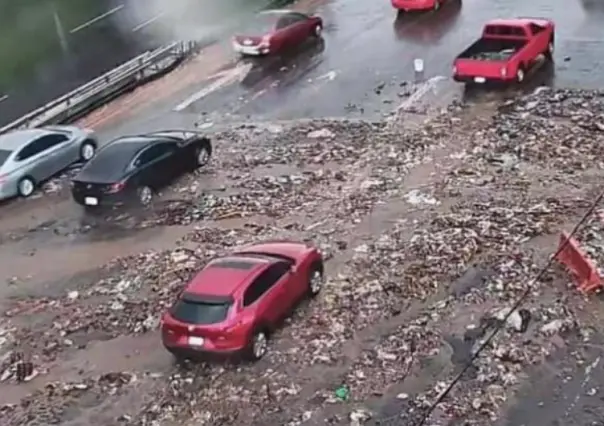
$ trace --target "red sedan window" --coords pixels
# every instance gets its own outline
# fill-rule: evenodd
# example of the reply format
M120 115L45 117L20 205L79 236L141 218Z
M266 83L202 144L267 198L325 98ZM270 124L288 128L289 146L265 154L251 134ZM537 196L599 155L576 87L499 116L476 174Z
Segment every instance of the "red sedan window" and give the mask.
M280 15L266 14L259 14L253 18L245 24L244 33L252 35L263 35L274 31L281 16Z

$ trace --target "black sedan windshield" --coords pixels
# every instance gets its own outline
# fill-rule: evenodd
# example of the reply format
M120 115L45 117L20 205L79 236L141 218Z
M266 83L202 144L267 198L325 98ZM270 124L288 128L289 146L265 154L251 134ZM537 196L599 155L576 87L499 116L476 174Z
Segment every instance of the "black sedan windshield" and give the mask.
M84 181L88 178L95 179L99 179L109 181L116 181L122 178L125 172L127 167L141 147L141 145L130 143L113 143L101 149L90 162L85 165L81 172L81 177Z

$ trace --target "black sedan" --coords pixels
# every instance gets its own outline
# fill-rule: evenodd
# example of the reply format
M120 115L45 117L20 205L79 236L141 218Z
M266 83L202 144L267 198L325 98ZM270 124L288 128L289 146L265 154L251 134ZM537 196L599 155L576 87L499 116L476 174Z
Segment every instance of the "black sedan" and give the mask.
M92 160L86 164L72 182L72 196L77 203L88 208L94 208L99 206L129 204L133 201L138 204L146 205L150 204L156 191L181 175L207 164L212 154L212 146L209 139L191 131L170 130L142 135L121 137L109 143L100 149Z

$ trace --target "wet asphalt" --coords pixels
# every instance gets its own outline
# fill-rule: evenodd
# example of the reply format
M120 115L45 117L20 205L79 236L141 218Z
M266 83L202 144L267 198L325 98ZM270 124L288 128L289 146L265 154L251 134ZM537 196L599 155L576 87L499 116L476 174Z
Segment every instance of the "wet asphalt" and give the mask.
M100 124L103 135L110 138L125 133L138 133L143 129L169 127L191 127L195 122L209 129L219 124L264 120L283 120L320 117L361 117L371 119L384 117L407 99L413 83L441 76L445 80L439 85L449 96L464 96L463 86L450 80L452 62L455 56L478 37L485 22L492 18L530 16L552 18L556 23L556 42L555 63L538 71L526 85L533 87L537 85L594 88L604 86L604 74L596 72L604 60L604 2L596 0L573 0L563 3L538 0L529 3L519 0L451 0L439 10L398 16L387 0L369 2L335 0L299 2L301 10L315 12L324 19L325 27L322 42L308 44L296 52L280 57L260 59L240 59L231 53L228 40L218 47L222 52L219 60L221 72L197 82L184 89L150 99L137 114L130 114L128 118ZM418 58L424 60L425 72L418 80L413 68L413 60ZM482 93L472 93L469 99L478 103L486 96ZM489 93L488 98L502 95Z
M328 3L314 2L310 7L323 17L325 24L323 40L285 57L260 60L242 60L230 55L228 42L221 46L225 53L219 57L221 72L185 88L150 97L148 103L134 111L99 122L97 129L102 139L108 140L116 136L166 128L192 128L197 124L209 130L225 123L322 117L363 117L372 119L386 116L409 97L410 88L417 79L413 69L413 60L419 58L425 61L425 80L442 75L444 91L462 95L462 87L448 80L453 58L479 35L485 21L492 18L522 16L551 17L556 23L556 49L554 67L540 71L535 77L540 83L563 87L604 87L604 73L598 72L604 60L604 1L570 0L565 2L509 0L453 0L435 12L398 16L387 1L336 0ZM587 425L602 419L598 411L601 400L598 393L586 396L599 383L604 386L603 363L596 364L589 379L597 383L586 385L585 366L567 365L568 350L552 361L550 370L535 371L531 386L521 390L521 398L510 403L509 413L500 426ZM76 206L56 207L66 223L81 213ZM599 358L597 347L591 347L586 356L588 366ZM481 95L474 99L480 103Z
M240 62L233 69L233 75L240 75L239 82L214 91L185 108L186 112L206 115L205 121L215 121L225 113L233 120L242 120L250 116L271 119L287 119L332 116L369 116L383 114L405 99L405 84L416 81L412 60L419 58L425 62L425 79L437 76L450 77L452 61L457 54L478 37L485 21L492 18L522 16L541 16L553 19L557 23L555 65L552 71L534 76L545 84L568 87L599 87L604 81L604 75L596 72L604 58L604 2L593 3L589 10L579 0L562 4L541 0L533 2L513 1L452 0L438 11L412 14L398 17L388 1L366 2L330 2L316 10L325 20L324 42L285 58L248 61L247 66ZM455 90L459 90L460 85L450 84Z

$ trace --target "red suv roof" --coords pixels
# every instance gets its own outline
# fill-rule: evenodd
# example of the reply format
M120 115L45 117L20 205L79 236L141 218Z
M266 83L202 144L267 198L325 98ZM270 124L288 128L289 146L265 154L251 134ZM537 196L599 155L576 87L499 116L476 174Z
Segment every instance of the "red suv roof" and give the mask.
M272 263L268 258L256 257L251 257L235 255L217 259L211 262L194 277L187 286L186 291L200 295L229 296L236 292L239 287L246 283L252 277Z

